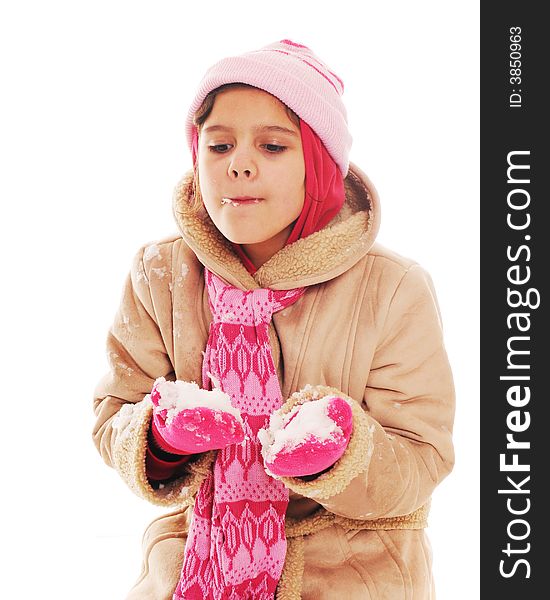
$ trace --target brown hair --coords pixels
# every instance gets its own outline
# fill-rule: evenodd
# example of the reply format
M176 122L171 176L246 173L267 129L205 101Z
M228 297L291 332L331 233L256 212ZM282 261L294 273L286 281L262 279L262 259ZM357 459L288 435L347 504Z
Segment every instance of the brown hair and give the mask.
M254 86L239 82L235 82L222 85L209 92L195 113L193 119L193 123L197 128L199 134L203 125L212 111L217 94L229 89L240 88L254 88ZM189 199L191 211L194 215L200 213L203 208L203 203L200 191L198 167L195 164L192 191ZM286 112L289 118L295 125L299 127L300 120L297 114L285 105Z
M198 110L194 113L193 123L200 133L202 126L210 114L213 108L215 99L218 93L222 92L229 89L240 88L254 88L254 86L248 84L237 82L224 84L208 93ZM285 104L285 107L288 117L294 122L296 126L299 126L299 116L287 106Z

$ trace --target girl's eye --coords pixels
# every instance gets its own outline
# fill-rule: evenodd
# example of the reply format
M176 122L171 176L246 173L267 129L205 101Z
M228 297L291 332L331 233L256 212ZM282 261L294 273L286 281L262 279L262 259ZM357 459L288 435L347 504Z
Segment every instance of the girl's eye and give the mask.
M221 153L226 153L231 146L231 144L217 144L208 146L210 151L216 153L223 154ZM275 144L264 144L261 146L266 149L268 153L280 153L286 150L287 147Z
M223 153L227 152L227 148L230 144L216 144L218 145L213 145L209 146L209 150L216 153Z
M287 147L274 144L265 144L264 146L269 153L280 153L287 149L285 148Z

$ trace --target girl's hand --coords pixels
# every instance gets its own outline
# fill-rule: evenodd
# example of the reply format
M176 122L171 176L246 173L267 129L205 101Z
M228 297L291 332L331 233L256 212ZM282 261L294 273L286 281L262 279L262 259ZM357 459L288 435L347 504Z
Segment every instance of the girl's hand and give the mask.
M164 449L172 453L193 454L223 448L231 444L241 443L244 439L244 432L241 422L231 413L219 408L214 409L205 405L192 407L188 409L184 408L171 419L167 419L167 410L159 405L161 397L156 382L150 396L155 407L153 411L153 420L156 431L168 445Z
M294 408L286 415L281 415L277 412L272 415L269 428L260 430L259 434L266 471L274 476L298 477L316 474L329 469L343 454L350 439L353 427L352 410L347 401L339 397L326 397L319 400L304 403Z

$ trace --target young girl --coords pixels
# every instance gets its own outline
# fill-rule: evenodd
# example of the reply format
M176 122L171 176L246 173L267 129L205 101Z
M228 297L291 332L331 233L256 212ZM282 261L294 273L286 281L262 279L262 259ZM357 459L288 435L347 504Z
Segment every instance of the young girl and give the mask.
M153 521L143 536L143 570L126 600L213 599L358 599L424 600L434 598L430 547L425 532L431 493L453 467L454 386L443 342L438 306L430 277L418 264L375 243L381 213L377 193L368 177L348 159L351 144L340 78L307 47L285 39L257 50L221 60L205 73L188 114L186 132L194 167L176 187L173 212L181 234L142 247L136 255L107 343L111 370L96 387L94 441L105 462L116 469L134 492L158 505L171 506L175 510Z

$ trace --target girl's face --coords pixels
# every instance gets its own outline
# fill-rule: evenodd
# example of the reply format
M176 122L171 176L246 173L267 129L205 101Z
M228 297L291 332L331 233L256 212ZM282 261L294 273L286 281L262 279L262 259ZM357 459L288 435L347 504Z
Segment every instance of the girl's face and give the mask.
M198 151L198 167L201 194L208 214L221 233L232 242L240 244L257 268L284 246L290 234L294 222L300 214L304 204L305 188L305 170L300 129L288 116L284 104L270 94L256 88L237 88L220 92L215 99L214 105L199 134ZM238 201L245 197L253 199Z

